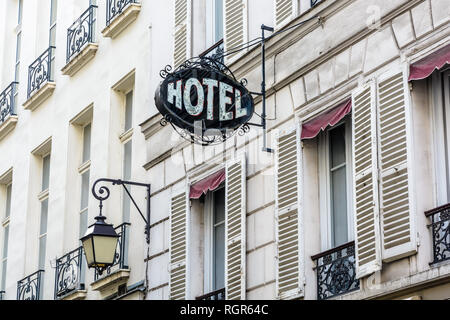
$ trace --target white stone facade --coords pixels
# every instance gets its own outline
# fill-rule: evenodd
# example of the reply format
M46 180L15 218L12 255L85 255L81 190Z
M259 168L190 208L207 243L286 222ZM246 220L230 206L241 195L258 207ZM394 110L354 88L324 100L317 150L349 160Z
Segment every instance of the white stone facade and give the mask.
M101 299L121 297L129 299L171 299L171 198L187 191L190 184L224 167L226 163L245 154L244 230L241 235L244 246L241 298L250 299L280 299L277 263L278 241L276 156L262 151L262 130L253 126L245 136L237 135L223 144L204 148L181 139L169 126L160 126L161 117L154 104L154 93L161 79L159 71L174 60L175 4L183 1L142 0L117 19L118 28L106 27L106 1L97 1L95 49L72 75L63 75L62 69L66 67L67 28L89 7L89 1L70 0L58 1L56 25L56 47L53 90L34 108L27 108L28 67L47 48L50 16L50 1L23 0L22 23L17 27L18 0L8 0L0 2L0 90L4 90L14 79L17 32L22 32L17 107L17 123L0 139L0 214L6 211L7 186L12 185L10 216L4 219L0 233L2 255L5 227L9 227L6 281L4 299L16 299L18 281L38 271L41 203L42 156L51 155L48 195L48 216L43 299L54 299L55 277L55 260L79 247L80 203L83 166L88 165L90 172L89 187L99 178L123 178L124 144L132 139L131 180L151 184L150 246L147 253L143 222L137 211L131 206L128 262L129 272L115 273L103 283L94 282L94 271L86 272L85 289L65 298ZM275 36L266 42L266 70L268 146L277 150L276 135L297 127L348 98L373 80L377 83L388 73L398 69L406 75L411 65L450 43L450 7L447 0L321 0L312 9L310 0L284 1L293 8L293 13L275 28L275 33L306 20L302 25ZM386 249L378 248L382 266L360 278L360 289L335 297L339 299L419 298L426 299L449 299L450 264L444 262L433 266L433 245L429 219L423 213L442 204L438 198L437 165L442 157L435 149L434 106L430 79L408 82L411 122L408 140L413 142L408 155L411 198L411 243L416 246L414 252L400 253L392 259L386 257ZM310 257L329 249L324 242L319 142L317 138L299 143L298 198L298 291L285 297L296 299L318 299L316 264ZM184 298L191 299L207 294L204 275L208 263L205 258L204 222L205 209L201 202L193 200L189 202L189 237L187 243L186 273ZM198 55L209 48L206 0L185 0L187 7L186 58ZM244 42L260 37L260 24L275 26L277 0L224 0L224 3L243 4ZM256 46L225 60L237 79L247 78L249 91L260 91L261 77L260 47ZM117 226L123 222L122 211L123 194L118 186L110 186L111 196L106 202L104 210L109 222ZM92 124L90 163L82 163L83 125ZM133 93L132 129L125 131L126 95L131 89ZM98 213L98 203L89 191L88 225ZM132 192L140 208L145 208L145 190L132 187ZM256 112L261 115L261 98L255 98ZM255 115L251 122L257 123L261 120ZM381 244L382 231L376 234Z

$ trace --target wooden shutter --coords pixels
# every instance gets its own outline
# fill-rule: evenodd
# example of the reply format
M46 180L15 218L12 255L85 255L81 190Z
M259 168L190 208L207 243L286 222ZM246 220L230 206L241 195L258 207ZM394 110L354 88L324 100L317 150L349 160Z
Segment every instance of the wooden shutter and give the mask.
M360 278L373 273L381 269L380 235L379 228L378 184L377 163L376 116L376 103L375 84L371 83L355 91L352 96L353 104L352 131L353 182L353 199L355 228L356 260L356 277Z
M412 190L411 165L411 136L408 83L405 74L400 70L394 70L378 78L378 137L380 180L380 213L382 224L382 232L383 260L390 261L415 253L417 249L415 229Z
M175 15L174 38L174 60L173 64L175 68L182 64L191 57L191 52L190 48L191 44L190 37L191 39L191 0L175 0Z
M231 52L243 48L245 43L248 41L247 24L247 0L225 0L224 6L224 48L225 52ZM244 50L225 56L226 63L236 59L243 54L247 50Z
M169 269L170 275L169 279L170 295L170 299L175 300L181 300L186 299L187 295L187 243L188 221L188 200L185 192L179 195L172 198L171 203L170 226L170 260Z
M297 0L274 0L275 4L275 25L278 29L279 28L283 26L290 21L296 16L297 12Z
M226 217L225 222L226 228L225 233L226 237L225 260L225 266L226 274L225 278L226 296L227 300L245 300L246 286L245 276L246 268L246 174L246 170L245 155L235 160L228 162L226 168Z
M297 297L303 293L303 241L300 205L301 201L300 183L301 173L301 160L300 129L296 128L288 133L281 134L278 138L276 157L276 229L277 259L276 280L277 296L281 299L286 299Z

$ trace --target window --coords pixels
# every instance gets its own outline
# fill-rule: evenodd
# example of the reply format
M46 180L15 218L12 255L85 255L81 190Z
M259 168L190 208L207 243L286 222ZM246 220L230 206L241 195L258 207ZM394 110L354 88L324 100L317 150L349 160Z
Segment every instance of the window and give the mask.
M41 203L41 207L39 235L39 251L38 266L39 270L45 270L46 242L47 232L48 210L49 187L50 167L50 154L47 155L42 158L42 190L39 196L39 199Z
M439 206L450 203L450 149L449 145L450 139L450 131L449 127L450 123L450 70L448 69L442 72L435 71L432 76L431 82L433 105L434 136L435 152L436 181L437 205Z
M6 193L5 210L3 226L3 242L1 261L1 274L0 291L4 291L6 283L7 263L8 251L9 229L9 219L11 211L11 200L12 184L6 185Z
M123 170L122 174L123 180L128 181L131 179L132 163L132 141L131 136L127 137L123 142ZM125 98L124 135L131 130L133 126L132 122L133 106L133 91L126 94ZM123 222L130 222L130 205L131 201L125 191L123 191L123 200L122 204L123 208Z
M19 79L20 73L20 66L21 44L21 35L22 31L21 30L22 18L23 0L18 0L18 25L16 28L16 42L15 63L15 71L14 80L15 82L19 82L20 78ZM16 85L15 87L14 98L14 108L16 111L17 107L17 103L18 89Z
M223 289L225 286L225 189L223 187L213 192L209 192L206 196L205 207L205 246L205 293L212 292Z
M51 0L50 17L49 38L49 46L56 46L56 31L57 9L57 0ZM51 75L51 79L54 79L53 75L54 71L55 58L55 54L54 50L51 50L50 64Z
M351 194L351 131L351 124L347 116L344 121L322 133L319 137L319 141L320 181L321 234L323 250L331 249L347 243L353 238Z
M90 170L90 163L91 141L91 122L83 127L83 138L82 159L82 163L79 169L79 172L81 176L81 188L80 211L80 224L79 229L80 233L80 237L84 235L87 231L88 215L88 204L89 194L90 186L89 188Z
M224 25L223 16L223 0L213 0L206 2L206 22L207 30L206 28L207 36L207 49L223 39L224 30L223 25Z

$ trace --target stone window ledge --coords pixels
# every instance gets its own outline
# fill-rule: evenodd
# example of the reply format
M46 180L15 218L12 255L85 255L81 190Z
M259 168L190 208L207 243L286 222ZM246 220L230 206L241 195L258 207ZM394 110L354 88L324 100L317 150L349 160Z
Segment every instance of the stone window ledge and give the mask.
M33 111L49 97L52 95L54 90L55 90L56 84L55 82L48 82L43 86L28 99L23 105L24 109L27 110Z
M85 299L87 295L87 291L85 290L75 290L59 298L59 300L83 300Z
M135 3L131 3L123 12L113 19L111 23L102 30L103 37L108 37L113 38L117 37L124 29L136 19L141 9L141 4Z
M10 115L4 122L0 124L0 140L1 140L9 134L15 127L17 123L18 119L19 118L15 115Z
M64 75L72 76L76 73L85 65L91 60L93 59L98 49L98 44L94 43L90 43L87 45L85 45L83 49L64 66L61 70Z
M91 282L91 286L92 290L97 291L102 291L109 288L113 286L113 285L118 287L120 285L127 282L128 279L130 274L130 270L128 269L120 269L92 283Z

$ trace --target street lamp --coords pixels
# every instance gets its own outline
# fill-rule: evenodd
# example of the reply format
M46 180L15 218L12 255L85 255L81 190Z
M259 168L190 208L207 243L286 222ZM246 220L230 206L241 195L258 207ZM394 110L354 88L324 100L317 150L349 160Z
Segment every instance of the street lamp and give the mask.
M116 232L112 224L105 223L106 217L102 215L103 201L109 198L110 193L109 189L105 186L100 187L98 193L96 191L96 185L101 182L108 182L114 185L122 185L143 219L146 225L145 230L147 244L149 244L150 220L150 185L127 181L108 179L99 179L94 184L92 188L92 192L95 198L100 201L99 207L100 209L99 215L95 218L96 222L89 227L85 235L80 239L84 250L88 267L96 269L100 276L106 269L114 264L119 236ZM131 185L145 187L147 188L147 218L145 218L125 185Z

